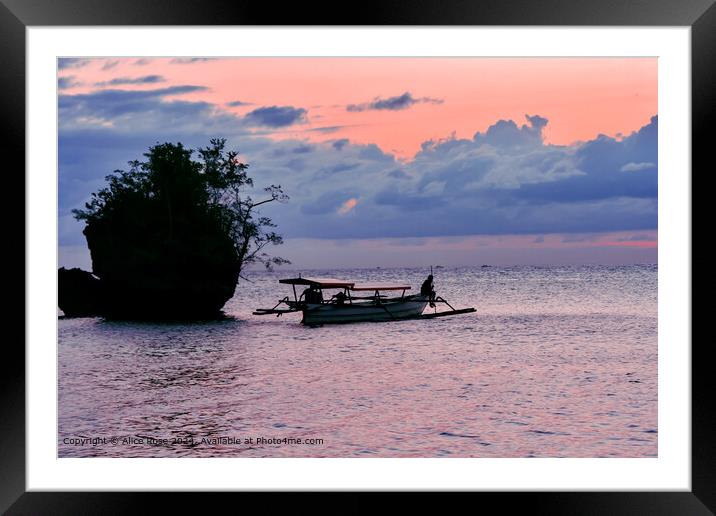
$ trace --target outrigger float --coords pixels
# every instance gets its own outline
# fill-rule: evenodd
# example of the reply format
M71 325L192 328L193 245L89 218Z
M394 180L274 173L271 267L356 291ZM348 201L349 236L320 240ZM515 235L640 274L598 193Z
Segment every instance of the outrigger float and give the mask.
M434 293L406 295L406 291L411 289L411 285L377 283L363 284L332 278L299 278L280 279L278 283L291 285L293 289L293 301L287 295L272 308L254 310L253 315L273 315L280 316L286 313L302 312L303 317L301 322L306 325L315 325L372 321L387 321L448 316L476 312L475 308L456 309L440 296L435 296ZM437 311L425 314L423 312L428 305L435 308L436 304L445 304L450 310ZM323 298L323 290L339 289L338 293L327 299ZM400 296L390 297L381 293L401 291ZM299 296L296 285L307 287Z

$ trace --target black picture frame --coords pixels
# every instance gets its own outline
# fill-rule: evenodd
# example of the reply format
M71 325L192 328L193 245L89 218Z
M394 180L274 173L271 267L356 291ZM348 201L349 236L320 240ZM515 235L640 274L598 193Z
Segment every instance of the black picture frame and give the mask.
M716 7L713 0L550 0L526 1L484 0L480 1L440 0L362 2L353 8L300 3L272 4L264 2L205 0L127 0L119 1L83 0L0 0L0 69L3 75L0 113L5 135L0 141L7 181L14 180L5 197L25 198L24 174L25 162L25 30L28 26L137 25L466 25L691 26L692 114L692 168L705 173L713 168L707 156L711 146L707 130L714 122L716 82ZM500 504L501 512L528 505L530 512L556 514L711 514L716 510L716 418L711 397L716 390L708 350L711 338L669 344L692 347L692 488L691 492L482 493L477 496ZM207 500L182 493L97 493L25 492L25 353L19 339L7 339L0 360L0 510L12 514L115 514L147 511L149 502L160 502L164 511L170 511L172 505L184 511L207 512ZM374 509L378 503L373 496L350 495L340 506L316 502L315 496L302 496L291 502L294 508L352 513ZM7 229L16 247L14 269L25 268L25 252L17 253L26 228L17 221L19 210L6 214ZM24 318L24 287L22 298L13 298L5 313L8 320ZM413 503L423 505L422 496L413 496ZM229 493L215 501L225 503Z

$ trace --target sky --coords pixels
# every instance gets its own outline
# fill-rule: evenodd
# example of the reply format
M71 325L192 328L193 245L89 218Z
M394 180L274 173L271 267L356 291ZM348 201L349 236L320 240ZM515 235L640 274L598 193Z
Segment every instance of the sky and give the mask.
M105 185L105 176L139 158L155 142L181 142L192 149L207 145L210 138L225 137L229 148L238 151L255 181L255 199L264 185L280 184L291 199L286 203L265 205L264 215L272 216L286 242L274 252L292 261L290 268L377 267L382 266L657 263L657 226L657 59L647 58L67 58L58 60L59 160L59 265L92 269L81 226L70 210L82 207L92 193Z

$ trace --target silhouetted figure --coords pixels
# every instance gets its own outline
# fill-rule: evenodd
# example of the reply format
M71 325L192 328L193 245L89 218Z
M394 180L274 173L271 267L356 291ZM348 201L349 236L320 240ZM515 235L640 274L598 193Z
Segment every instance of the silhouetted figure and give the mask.
M309 288L303 291L303 295L305 302L309 304L319 304L323 302L322 292L319 290L313 288Z
M422 283L421 287L420 294L428 297L431 302L431 306L433 306L432 302L435 298L435 293L433 283L433 276L432 274L427 277L427 279Z
M309 303L312 296L312 288L308 288L304 289L300 297L305 301L303 302Z
M335 300L336 300L336 304L340 305L344 304L347 297L345 293L341 292L340 292L334 296Z

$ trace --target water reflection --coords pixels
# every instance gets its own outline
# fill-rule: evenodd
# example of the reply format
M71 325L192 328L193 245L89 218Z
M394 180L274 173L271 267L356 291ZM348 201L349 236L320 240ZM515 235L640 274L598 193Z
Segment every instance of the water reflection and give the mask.
M226 305L227 319L193 324L181 323L112 322L99 319L64 319L59 321L59 456L377 456L538 457L655 456L657 449L656 405L657 353L657 267L481 268L442 269L436 272L436 287L454 306L476 306L478 313L463 317L310 328L302 326L298 315L258 318L249 313L283 295L275 273L258 274L254 283L240 285L236 297ZM426 271L383 269L376 271L319 271L315 274L378 281L407 280L418 287ZM254 438L261 436L275 439L309 437L324 439L317 446L237 444L220 441L223 437ZM113 446L64 444L63 437L129 437L139 442ZM184 439L177 443L146 444L151 439ZM211 444L189 443L188 438L217 440Z

